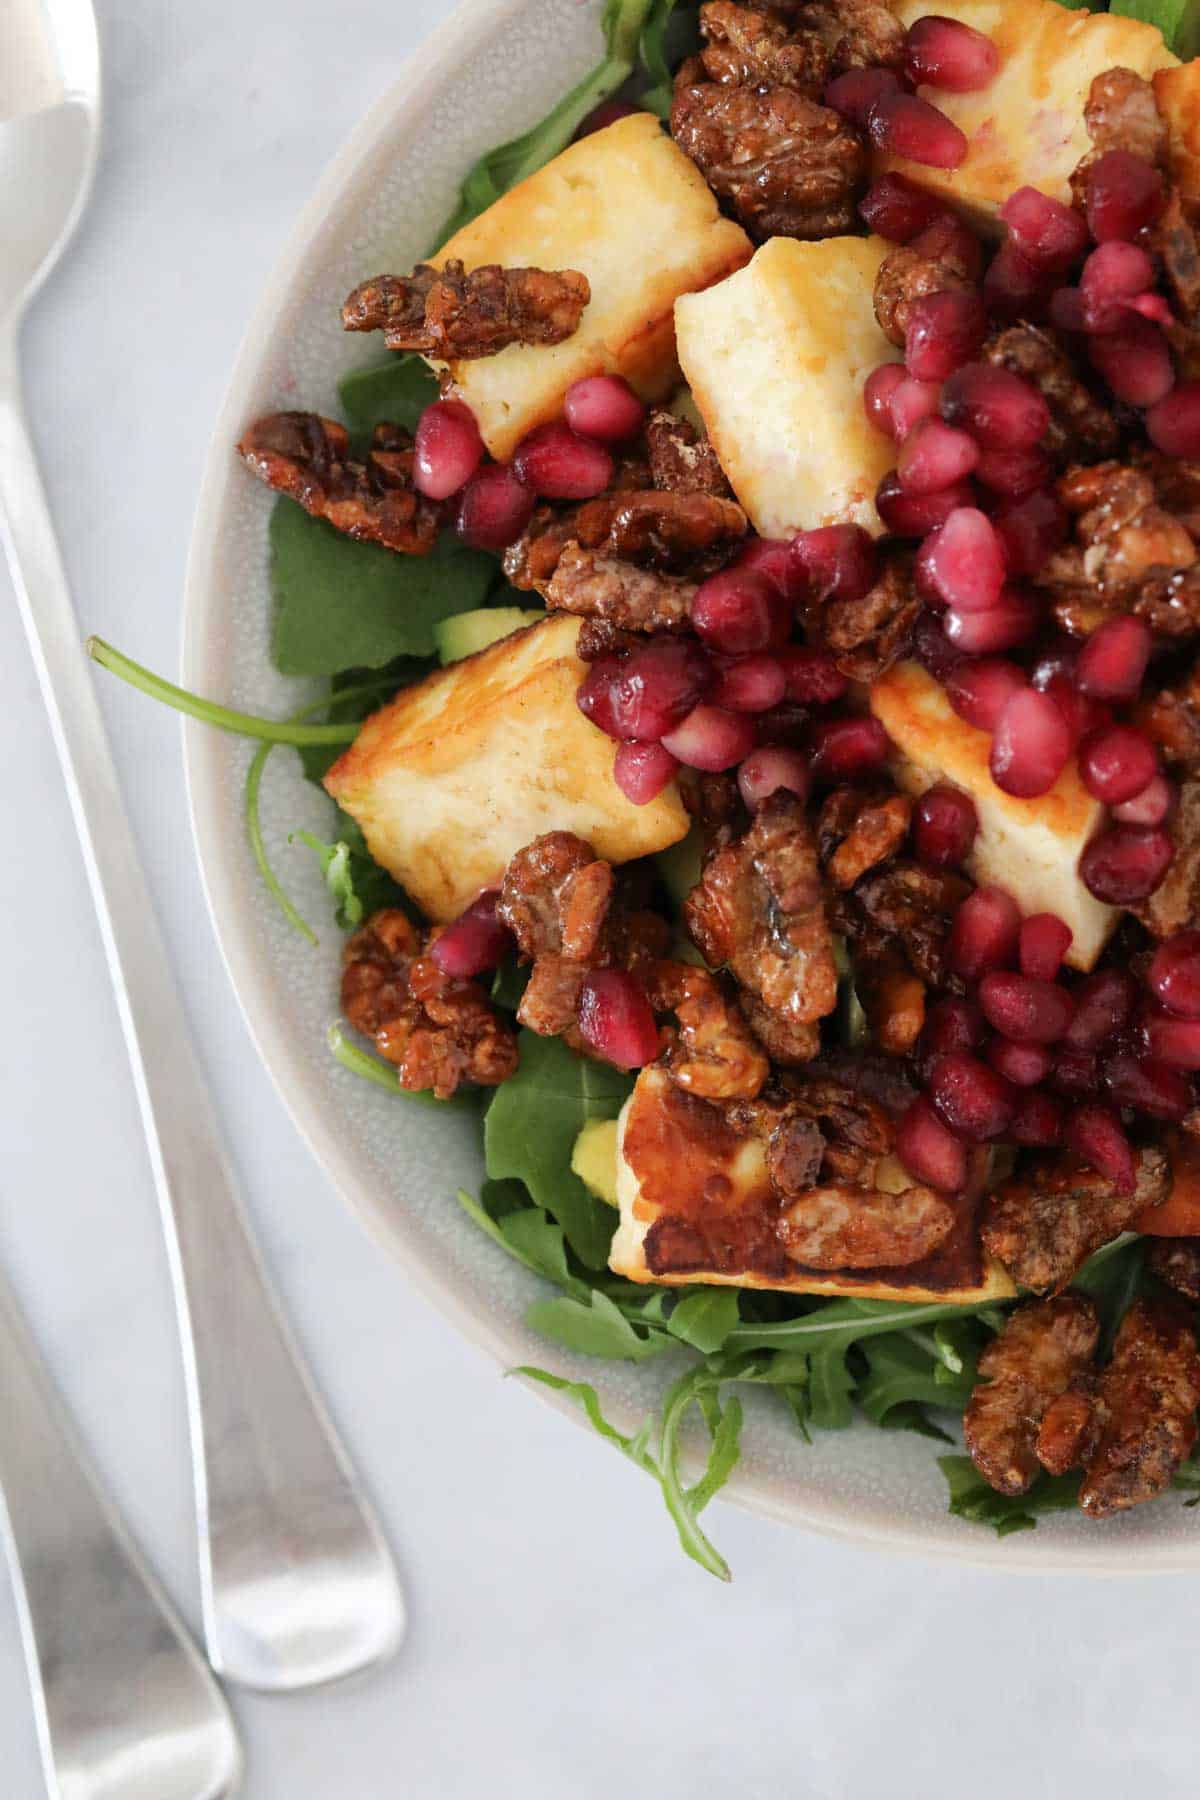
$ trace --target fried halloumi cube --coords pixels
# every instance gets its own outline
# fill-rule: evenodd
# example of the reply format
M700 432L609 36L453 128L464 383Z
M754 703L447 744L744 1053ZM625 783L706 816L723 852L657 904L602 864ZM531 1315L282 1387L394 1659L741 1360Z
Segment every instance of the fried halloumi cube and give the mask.
M684 837L690 824L674 782L646 806L629 803L613 780L614 742L583 717L575 695L587 669L574 652L581 619L558 614L428 676L368 719L356 739L325 776L326 791L362 826L371 853L435 922L453 919L485 888L498 882L511 856L541 833L559 829L579 833L604 858L616 864L663 849Z
M748 266L702 294L687 296L676 303L676 332L681 366L727 477L760 535L776 539L821 524L849 521L880 531L873 494L895 458L895 446L867 422L861 401L864 378L879 362L895 360L895 351L876 323L872 299L875 275L890 246L881 239L848 237L809 242L776 237L761 247Z
M703 177L650 113L638 112L580 140L506 194L444 244L434 263L460 258L468 270L488 264L579 271L588 278L592 294L578 329L560 344L509 347L494 356L449 364L456 393L472 408L489 452L506 461L529 430L559 415L567 388L580 378L599 373L621 374L647 399L663 398L678 381L672 308L678 296L718 281L748 260L753 246L739 226L723 217Z
M1071 966L1085 970L1093 967L1119 915L1092 896L1079 877L1077 865L1082 850L1104 820L1105 808L1086 792L1073 759L1050 791L1034 799L1018 799L1003 792L992 780L989 768L990 735L957 717L942 686L918 663L895 664L871 689L870 704L896 749L895 773L901 785L915 794L942 779L971 794L980 826L968 868L977 881L1000 885L1016 898L1025 914L1051 910L1069 926L1074 937L1066 959Z
M967 1303L1007 1297L1015 1291L1006 1273L986 1255L980 1240L978 1208L988 1156L979 1153L971 1196L956 1203L957 1220L950 1236L929 1256L904 1268L817 1271L795 1263L784 1272L763 1273L761 1247L772 1239L780 1208L768 1171L765 1143L733 1133L719 1109L682 1091L660 1065L643 1069L618 1122L617 1192L620 1220L610 1255L610 1268L630 1280L675 1285L696 1283L866 1298ZM696 1265L694 1220L703 1218L726 1248L721 1271ZM913 1185L893 1157L876 1171L878 1188L898 1194ZM728 1249L743 1244L745 1257Z
M938 12L985 33L1000 51L1000 66L994 79L983 89L963 94L924 88L918 90L957 124L970 143L967 157L957 169L938 169L886 154L873 158L873 171L896 170L928 190L942 195L981 226L997 228L998 209L1014 190L1027 184L1064 203L1070 203L1069 176L1091 147L1082 112L1094 77L1114 67L1125 67L1146 78L1177 63L1156 27L1118 14L1069 10L1050 0L939 0ZM923 0L899 0L893 9L906 28L929 11Z
M1160 70L1153 77L1155 99L1159 112L1168 125L1169 136L1168 157L1171 178L1184 200L1194 204L1200 200L1200 59L1177 66Z

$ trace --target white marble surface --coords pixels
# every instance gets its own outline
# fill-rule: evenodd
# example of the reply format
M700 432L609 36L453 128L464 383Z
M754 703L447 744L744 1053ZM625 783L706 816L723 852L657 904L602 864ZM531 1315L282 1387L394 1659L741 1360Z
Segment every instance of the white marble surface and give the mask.
M249 1800L471 1800L488 1790L540 1800L631 1794L674 1800L723 1789L847 1800L885 1796L1127 1795L1150 1783L1171 1795L1195 1791L1194 1594L1181 1582L1017 1578L854 1551L716 1507L713 1520L737 1579L725 1590L680 1557L650 1485L606 1448L579 1434L464 1343L367 1241L300 1146L252 1052L224 978L201 899L185 812L177 730L170 717L107 686L104 698L149 870L259 1227L322 1381L384 1516L410 1585L411 1635L391 1668L339 1691L288 1701L233 1696L247 1747ZM74 253L46 293L27 334L29 397L83 621L166 672L178 665L180 591L192 503L206 440L238 336L297 210L345 132L446 8L446 0L209 0L201 6L101 0L110 123L95 203ZM197 1614L180 1381L154 1204L113 1008L52 753L14 611L0 605L0 762L9 777L0 872L0 986L6 1005L0 1060L0 1199L5 1257L100 1466L191 1622ZM42 1792L11 1604L0 1590L0 1789L8 1800L38 1800Z

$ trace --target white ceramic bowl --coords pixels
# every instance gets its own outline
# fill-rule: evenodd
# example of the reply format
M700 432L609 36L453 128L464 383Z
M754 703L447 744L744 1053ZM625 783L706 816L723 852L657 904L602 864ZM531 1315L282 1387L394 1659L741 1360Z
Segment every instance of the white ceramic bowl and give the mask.
M531 125L597 59L599 0L466 0L417 55L337 156L299 223L243 343L215 432L200 498L187 580L184 685L245 708L283 713L302 703L303 691L274 672L268 657L267 521L273 498L238 465L232 447L247 421L283 406L337 412L337 382L349 369L379 360L377 347L339 328L339 302L357 281L382 269L411 267L451 208L459 179L480 153ZM301 778L295 754L281 748L272 758L262 800L269 854L322 940L317 950L292 932L263 889L247 848L240 805L248 746L189 722L185 747L195 835L212 914L234 988L260 1051L300 1130L340 1190L373 1231L446 1311L505 1365L533 1361L594 1381L612 1417L627 1424L641 1415L676 1371L670 1356L641 1369L569 1357L525 1328L522 1311L542 1285L475 1230L454 1202L458 1185L476 1190L483 1171L475 1123L408 1104L340 1070L325 1048L325 1027L335 1014L339 943L312 858L286 844L290 829L328 825L328 803ZM1033 1532L999 1541L987 1530L949 1517L934 1444L863 1425L804 1444L770 1401L751 1391L742 1459L726 1494L771 1516L877 1546L942 1554L1014 1569L1084 1568L1106 1573L1194 1567L1200 1559L1195 1516L1170 1499L1098 1528L1078 1515L1051 1516Z

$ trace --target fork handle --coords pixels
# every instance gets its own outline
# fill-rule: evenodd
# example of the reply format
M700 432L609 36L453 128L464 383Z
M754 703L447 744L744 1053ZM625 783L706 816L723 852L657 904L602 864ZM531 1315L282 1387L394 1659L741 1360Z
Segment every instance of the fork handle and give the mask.
M221 1674L255 1688L285 1690L330 1680L380 1659L396 1646L403 1626L403 1604L392 1560L272 1293L242 1210L207 1086L197 1060L120 791L21 403L16 333L0 344L0 527L76 825L132 1069L166 1236L185 1370L199 1536L202 1606L210 1660Z

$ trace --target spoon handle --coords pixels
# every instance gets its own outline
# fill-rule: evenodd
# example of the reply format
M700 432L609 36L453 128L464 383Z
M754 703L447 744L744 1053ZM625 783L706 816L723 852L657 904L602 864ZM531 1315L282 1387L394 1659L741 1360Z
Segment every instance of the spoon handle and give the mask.
M73 811L134 1077L167 1243L186 1377L199 1535L202 1602L209 1657L220 1674L252 1687L284 1691L331 1680L381 1659L395 1648L403 1629L403 1602L392 1559L279 1309L251 1238L127 819L42 485L22 414L16 344L0 340L0 527Z
M221 1800L236 1789L242 1759L232 1721L216 1683L91 1475L5 1279L0 1275L0 1367L3 1371L3 1404L0 1408L0 1528L17 1602L47 1785L52 1800L178 1800Z

